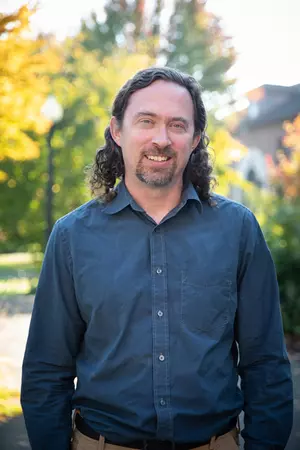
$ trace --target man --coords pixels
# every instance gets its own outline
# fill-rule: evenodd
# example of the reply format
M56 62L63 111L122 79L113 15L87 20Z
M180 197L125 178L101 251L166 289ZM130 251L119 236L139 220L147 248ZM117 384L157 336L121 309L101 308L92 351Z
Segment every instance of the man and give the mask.
M207 148L206 115L198 86L193 78L169 68L151 68L139 72L120 90L114 102L112 119L105 133L106 143L97 153L90 177L91 188L96 198L56 222L48 244L38 286L23 367L22 404L32 450L68 450L70 443L73 450L115 450L130 449L167 450L210 449L231 450L238 448L236 422L241 409L245 411L245 450L279 450L285 447L292 426L292 388L290 367L284 343L276 277L273 262L258 224L252 213L243 206L211 192L212 180ZM71 410L76 410L72 433ZM77 375L78 383L74 391L74 379ZM238 388L238 374L242 382ZM122 180L115 189L117 179Z

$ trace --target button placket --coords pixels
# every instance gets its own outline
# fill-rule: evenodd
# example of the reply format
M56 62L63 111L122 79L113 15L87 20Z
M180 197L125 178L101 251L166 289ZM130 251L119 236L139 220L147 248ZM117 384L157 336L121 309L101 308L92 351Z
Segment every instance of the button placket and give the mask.
M165 242L165 236L161 229L161 233L151 233L151 255L152 277L152 302L153 334L153 378L154 400L157 417L157 435L163 440L172 440L173 436L173 428L172 415L170 411L170 379L168 359L169 351L169 342L168 301L166 259Z

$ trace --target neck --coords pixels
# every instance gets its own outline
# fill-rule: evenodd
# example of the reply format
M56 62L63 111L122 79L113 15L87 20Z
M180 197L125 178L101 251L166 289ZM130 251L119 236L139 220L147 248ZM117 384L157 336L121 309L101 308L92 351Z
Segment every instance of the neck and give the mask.
M160 223L165 216L180 203L182 192L183 184L182 182L165 187L158 188L154 188L145 184L146 183L139 182L136 184L125 178L125 185L133 198L156 223Z

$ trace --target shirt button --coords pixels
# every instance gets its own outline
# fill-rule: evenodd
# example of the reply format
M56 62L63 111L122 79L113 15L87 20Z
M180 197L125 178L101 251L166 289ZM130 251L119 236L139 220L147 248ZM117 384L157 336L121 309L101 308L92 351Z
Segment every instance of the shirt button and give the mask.
M157 313L158 316L161 317L163 316L163 313L160 309Z
M160 354L159 359L160 361L164 361L165 359L164 355L162 354Z
M163 273L162 272L162 269L160 267L156 269L156 273L159 274Z
M166 403L164 399L162 397L160 400L160 404L161 406L165 406Z

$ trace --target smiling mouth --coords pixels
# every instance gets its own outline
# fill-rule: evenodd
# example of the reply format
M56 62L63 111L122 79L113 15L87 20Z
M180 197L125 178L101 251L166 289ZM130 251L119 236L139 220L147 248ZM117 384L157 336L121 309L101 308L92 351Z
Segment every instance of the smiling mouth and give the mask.
M145 155L147 159L152 161L159 162L163 162L167 161L172 158L165 156L157 156Z

